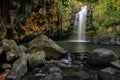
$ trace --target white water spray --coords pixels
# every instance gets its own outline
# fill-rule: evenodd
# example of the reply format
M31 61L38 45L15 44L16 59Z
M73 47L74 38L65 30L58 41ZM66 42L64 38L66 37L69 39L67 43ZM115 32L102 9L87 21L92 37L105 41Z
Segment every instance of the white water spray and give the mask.
M87 13L87 6L86 5L82 7L81 6L81 11L79 11L76 15L75 22L75 26L77 26L77 31L78 29L77 34L77 41L81 42L85 42L86 41L85 32L86 23Z

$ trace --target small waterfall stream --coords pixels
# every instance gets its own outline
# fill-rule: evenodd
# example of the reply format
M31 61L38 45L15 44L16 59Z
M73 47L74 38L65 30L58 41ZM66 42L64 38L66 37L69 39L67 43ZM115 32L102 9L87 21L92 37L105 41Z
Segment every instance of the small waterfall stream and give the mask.
M71 53L67 53L67 59L70 63L72 60Z
M81 11L80 11L76 14L75 21L75 26L77 26L77 41L81 42L85 42L86 41L85 32L86 23L87 11L87 5L81 7Z

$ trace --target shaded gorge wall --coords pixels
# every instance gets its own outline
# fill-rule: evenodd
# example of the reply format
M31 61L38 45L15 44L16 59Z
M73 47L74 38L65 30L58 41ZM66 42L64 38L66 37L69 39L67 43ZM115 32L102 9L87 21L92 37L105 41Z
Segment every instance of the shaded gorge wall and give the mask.
M13 38L17 40L27 40L34 37L35 36L42 34L44 34L54 39L60 39L64 37L62 36L66 36L68 35L70 31L69 32L70 25L71 15L73 11L72 9L74 9L74 5L66 5L66 3L64 3L68 1L60 0L1 0L0 11L0 26L1 30L4 28L3 32L5 33L4 36L5 37L9 38ZM79 4L78 4L75 10L80 7ZM63 13L61 10L64 10L64 12L68 11L67 12L68 13ZM2 33L0 30L1 34L3 34ZM68 10L67 9L68 6Z

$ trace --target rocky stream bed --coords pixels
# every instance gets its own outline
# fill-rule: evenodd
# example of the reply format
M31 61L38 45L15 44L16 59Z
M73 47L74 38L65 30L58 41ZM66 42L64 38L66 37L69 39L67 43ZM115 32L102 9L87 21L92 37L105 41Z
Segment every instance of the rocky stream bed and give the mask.
M28 43L24 44L18 44L13 40L8 39L4 39L0 41L0 80L120 80L120 63L119 58L113 51L106 49L96 49L91 52L73 53L70 52L57 45L54 41L50 39L46 36L44 35L40 35Z

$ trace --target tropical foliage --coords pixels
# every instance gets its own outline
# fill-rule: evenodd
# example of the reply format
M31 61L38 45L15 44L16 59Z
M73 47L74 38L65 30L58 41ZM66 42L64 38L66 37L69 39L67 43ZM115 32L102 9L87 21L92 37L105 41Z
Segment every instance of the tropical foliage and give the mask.
M85 4L91 4L96 3L100 0L77 0Z
M119 3L120 5L120 0L99 0L99 4L98 5L94 11L93 16L94 19L93 24L94 26L103 27L107 27L113 24L116 24L120 22L120 17L119 19L120 15L120 8ZM96 24L97 23L99 24Z
M72 8L75 4L77 1L78 0L58 0L58 8L63 15L67 15L67 14L71 13L72 9Z
M107 28L113 25L117 25L120 24L120 0L99 0L98 3L96 3L94 7L93 13L92 16L93 14L93 19L91 24L88 26L88 35L92 35L94 33L95 34L99 33L100 32L106 28ZM94 28L94 29L91 28L95 27ZM92 31L92 34L91 33Z

